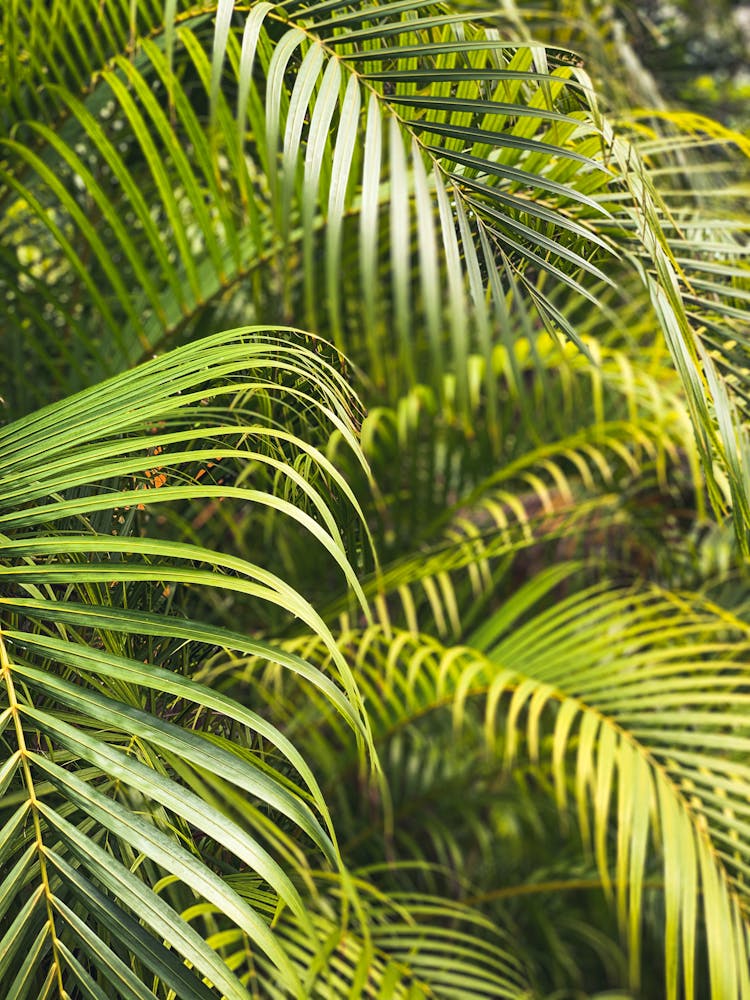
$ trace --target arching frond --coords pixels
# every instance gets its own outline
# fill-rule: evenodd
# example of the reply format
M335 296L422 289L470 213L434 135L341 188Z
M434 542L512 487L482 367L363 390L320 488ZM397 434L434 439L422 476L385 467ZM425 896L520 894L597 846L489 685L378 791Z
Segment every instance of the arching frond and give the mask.
M469 647L447 648L425 636L374 629L342 634L340 644L353 654L359 683L370 707L376 745L420 719L448 710L458 731L472 718L483 719L484 741L509 764L522 753L544 764L561 813L574 812L606 891L612 894L630 950L630 976L637 983L645 866L652 851L663 853L664 933L667 997L705 995L696 983L709 983L711 997L745 996L748 990L746 857L744 827L746 717L743 708L747 630L745 623L697 595L671 593L652 588L615 588L606 584L573 591L542 611L534 606L565 579L574 582L577 566L559 566L531 581L472 634ZM316 697L307 707L300 731L316 728L311 719L326 705ZM294 647L315 659L314 642L300 642ZM256 667L239 664L239 670L252 677ZM301 711L293 691L289 711ZM315 754L322 745L314 739L308 745ZM726 929L721 938L713 932L718 925ZM336 739L347 737L338 726Z
M732 506L740 526L750 519L744 471L748 458L740 416L695 338L700 331L668 241L656 176L637 151L598 112L593 85L580 67L558 50L532 42L513 17L488 18L430 3L335 7L297 2L254 6L247 16L226 2L209 9L172 4L161 27L153 28L153 12L135 4L127 21L108 33L112 53L95 73L90 59L40 88L68 116L64 132L30 115L1 140L6 287L34 288L38 294L6 302L7 320L17 332L20 384L28 395L30 366L58 359L88 380L133 362L171 338L192 332L211 315L250 307L255 318L296 321L325 334L367 368L378 390L403 392L423 370L439 394L446 370L453 375L459 415L466 420L470 388L466 362L472 351L484 355L488 373L493 343L510 343L532 316L586 349L568 303L600 312L617 328L621 304L634 296L651 318L652 336L663 332L686 388L715 506L727 509L712 463L718 456L732 486ZM92 336L77 304L82 294L106 334L106 343ZM79 3L80 47L99 12ZM77 24L72 14L62 20L68 32ZM607 286L619 290L610 304Z
M750 998L748 957L747 528L750 523L748 405L747 139L726 127L666 106L629 44L620 5L507 1L490 11L439 0L252 0L8 0L0 13L0 304L4 336L0 439L0 978L9 998L164 1000L255 997L375 998L585 996Z
M523 965L517 958L515 944L492 922L475 909L446 898L414 893L386 893L379 887L379 870L351 873L362 906L348 927L342 928L323 911L314 918L320 946L316 954L289 911L280 920L277 931L297 960L301 974L306 974L306 996L330 1000L343 995L391 997L395 1000L428 996L447 999L458 995L523 1000L532 996ZM325 905L335 912L341 905L342 887L336 877L328 877L318 886ZM280 996L273 974L262 960L253 973L268 996ZM246 887L252 898L257 892L256 886L242 878L234 882L241 894Z
M394 408L378 407L365 416L361 438L382 496L377 512L382 519L381 571L364 584L383 620L460 641L470 621L483 615L486 602L496 600L518 564L529 564L520 575L531 575L549 558L591 557L629 575L663 570L670 557L658 543L675 511L683 521L703 516L703 483L686 413L673 372L667 366L635 365L621 352L590 345L596 368L572 348L562 354L551 339L540 336L531 343L519 338L511 351L498 346L493 355L495 391L504 404L492 420L488 417L480 358L474 358L471 434L455 423L427 386L420 386ZM491 434L499 435L502 453L495 459ZM344 610L341 601L330 609L331 618ZM533 404L524 387L533 384ZM543 382L532 381L542 371Z
M210 902L253 950L263 951L287 991L304 997L302 981L266 915L246 904L222 875L251 870L299 923L299 935L314 933L296 881L306 876L305 848L292 846L287 826L333 867L341 863L327 806L310 767L281 730L257 713L191 680L206 650L222 646L269 656L305 676L332 701L361 740L370 741L356 684L328 629L308 601L271 572L240 558L162 536L159 510L168 505L205 505L236 500L297 520L362 595L323 492L334 485L358 509L344 480L313 443L337 428L357 451L351 414L358 404L338 372L311 348L272 332L244 328L178 350L1 429L0 497L3 717L4 731L2 844L7 865L1 898L13 917L3 928L1 976L16 997L38 996L49 968L53 990L142 997L151 974L181 996L247 995L226 961L226 949L199 935L179 914L186 906ZM325 639L341 670L336 684L310 664L268 642L223 630L190 617L191 592L224 591L279 607ZM201 474L215 462L234 468L234 482L219 485ZM306 478L297 469L299 455L312 463ZM173 878L169 891L158 892L159 879ZM293 431L293 414L299 413L302 437ZM283 482L299 500L283 499Z

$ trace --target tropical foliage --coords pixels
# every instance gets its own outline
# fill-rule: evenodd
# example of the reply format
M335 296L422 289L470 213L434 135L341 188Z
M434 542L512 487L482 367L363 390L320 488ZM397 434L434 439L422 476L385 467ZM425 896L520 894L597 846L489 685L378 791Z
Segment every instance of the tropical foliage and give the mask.
M747 138L697 114L668 110L606 4L505 2L489 12L461 2L8 0L0 16L0 290L4 353L0 480L0 979L7 998L285 998L750 997L750 692L747 552L750 508Z

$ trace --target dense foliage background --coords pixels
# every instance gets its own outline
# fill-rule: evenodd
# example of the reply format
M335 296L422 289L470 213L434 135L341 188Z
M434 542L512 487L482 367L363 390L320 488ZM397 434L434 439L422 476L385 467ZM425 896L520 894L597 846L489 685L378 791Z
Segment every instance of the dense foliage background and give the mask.
M750 527L747 180L741 5L711 8L711 31L695 32L692 4L512 3L488 11L467 3L135 0L8 0L0 14L0 272L3 358L0 440L0 982L10 998L208 1000L212 997L419 998L749 997L750 833L748 531ZM676 102L702 94L706 103L683 111Z

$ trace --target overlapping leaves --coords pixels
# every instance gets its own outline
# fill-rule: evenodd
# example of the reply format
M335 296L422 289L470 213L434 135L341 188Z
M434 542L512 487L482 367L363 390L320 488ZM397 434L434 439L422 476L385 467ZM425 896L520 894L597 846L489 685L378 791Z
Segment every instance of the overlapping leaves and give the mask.
M158 511L189 501L193 509L236 500L295 519L359 589L324 494L334 486L354 503L345 481L314 445L336 429L356 449L352 420L356 402L337 370L310 348L265 331L242 329L188 346L5 427L0 433L4 472L0 483L3 716L3 899L2 978L14 998L80 991L85 995L149 996L149 976L185 997L248 996L218 947L179 914L191 905L209 903L250 949L263 951L288 991L305 996L297 969L263 915L232 890L225 873L252 871L281 907L290 907L302 933L316 938L298 884L308 870L303 846L334 867L340 862L328 809L309 766L281 730L257 713L195 682L191 677L205 652L220 645L274 658L329 696L363 741L369 740L352 674L340 653L338 684L275 645L193 620L170 610L175 588L230 593L277 606L337 647L325 625L304 597L262 566L182 540L172 540ZM210 482L218 464L233 481ZM288 829L302 839L293 849Z
M439 4L255 4L247 14L226 1L210 8L170 3L161 22L149 3L108 12L103 41L92 47L85 40L102 15L100 5L81 3L60 18L61 35L86 55L34 89L51 44L38 29L42 11L28 11L27 59L8 51L26 67L7 98L17 114L2 143L4 312L14 338L19 380L10 398L34 393L33 368L52 365L91 380L137 360L170 338L231 325L248 306L256 318L280 317L323 332L366 368L373 385L391 395L426 377L439 393L446 368L455 376L459 414L467 415L469 355L481 353L489 371L492 346L540 320L584 348L578 323L592 308L614 329L628 299L651 316L651 337L662 330L686 387L716 508L733 507L742 541L750 507L744 484L748 451L735 391L713 376L714 363L695 334L712 336L710 313L691 309L697 290L702 304L715 299L713 284L683 284L669 229L672 225L647 158L599 115L591 81L565 51L531 43L519 17L483 18ZM747 322L741 289L720 313ZM733 490L729 502L711 468L718 455ZM106 336L91 335L93 318ZM724 265L737 272L736 253ZM16 285L35 294L16 297Z
M376 744L387 761L386 747L408 729L421 727L425 744L438 737L440 713L451 712L456 746L465 727L473 740L480 725L499 772L528 756L542 763L563 816L576 815L585 846L595 860L603 888L611 896L629 946L631 984L638 986L645 872L654 853L663 852L658 886L665 903L666 996L695 996L707 989L714 998L749 995L746 943L748 902L746 824L748 723L745 709L747 625L733 614L696 596L640 587L582 586L581 565L561 564L537 576L471 634L465 647L446 647L427 636L378 627L341 634L340 643L354 659L358 682L370 707ZM447 863L433 852L441 836L441 797L436 795L419 825L419 814L394 835L394 860ZM322 755L332 786L344 798L347 789L332 772L350 766L346 732L334 726L341 749L311 737L308 752ZM320 698L303 708L293 688L283 684L300 732L319 730L313 719L331 714ZM472 830L474 797L464 788L463 817L444 833L448 844ZM325 667L329 655L313 640L290 645ZM265 687L269 682L260 667L241 662L235 669ZM545 599L564 585L573 592L552 603ZM362 838L362 828L352 827L352 846ZM472 890L472 870L460 870ZM216 676L232 676L229 663ZM477 782L486 772L477 762Z
M355 499L370 488L354 438L361 417L338 358L319 342L246 331L206 340L4 428L1 486L4 786L1 972L12 996L247 996L522 995L534 976L489 917L448 897L490 901L493 888L466 884L505 839L488 837L481 808L497 784L466 795L474 762L482 778L531 754L540 796L548 781L563 813L576 813L600 880L614 902L637 984L646 872L659 871L668 995L747 996L745 623L704 596L622 583L639 572L669 576L702 531L719 538L724 526L698 524L706 508L684 414L690 413L715 510L733 513L741 547L750 518L746 380L747 272L739 138L702 120L624 108L633 67L601 91L616 101L607 119L570 41L600 67L625 48L587 4L483 12L414 0L378 4L56 0L9 1L0 15L0 296L9 362L2 395L15 414L181 343L245 322L277 320L323 332L357 362L371 407L362 434L379 479L376 503L365 511L388 561L378 575ZM393 829L389 804L422 788L434 822ZM385 755L383 784L371 787L361 766L370 726ZM738 563L718 580L741 610L744 574ZM573 365L551 351L547 333L566 336L581 352ZM451 649L418 634L423 627L470 645ZM368 628L363 591L374 598L379 624ZM666 342L685 396L664 370ZM576 554L587 566L540 568ZM354 880L341 863L368 864Z

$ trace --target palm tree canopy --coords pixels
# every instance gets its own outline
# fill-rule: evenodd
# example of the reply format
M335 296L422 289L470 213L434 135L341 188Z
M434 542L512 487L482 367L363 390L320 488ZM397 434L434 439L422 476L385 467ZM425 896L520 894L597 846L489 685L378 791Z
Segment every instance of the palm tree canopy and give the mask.
M747 565L750 493L746 137L695 114L667 109L612 16L583 1L481 10L467 3L132 0L9 0L0 14L0 286L6 359L0 444L0 732L0 977L14 998L468 997L748 997Z

